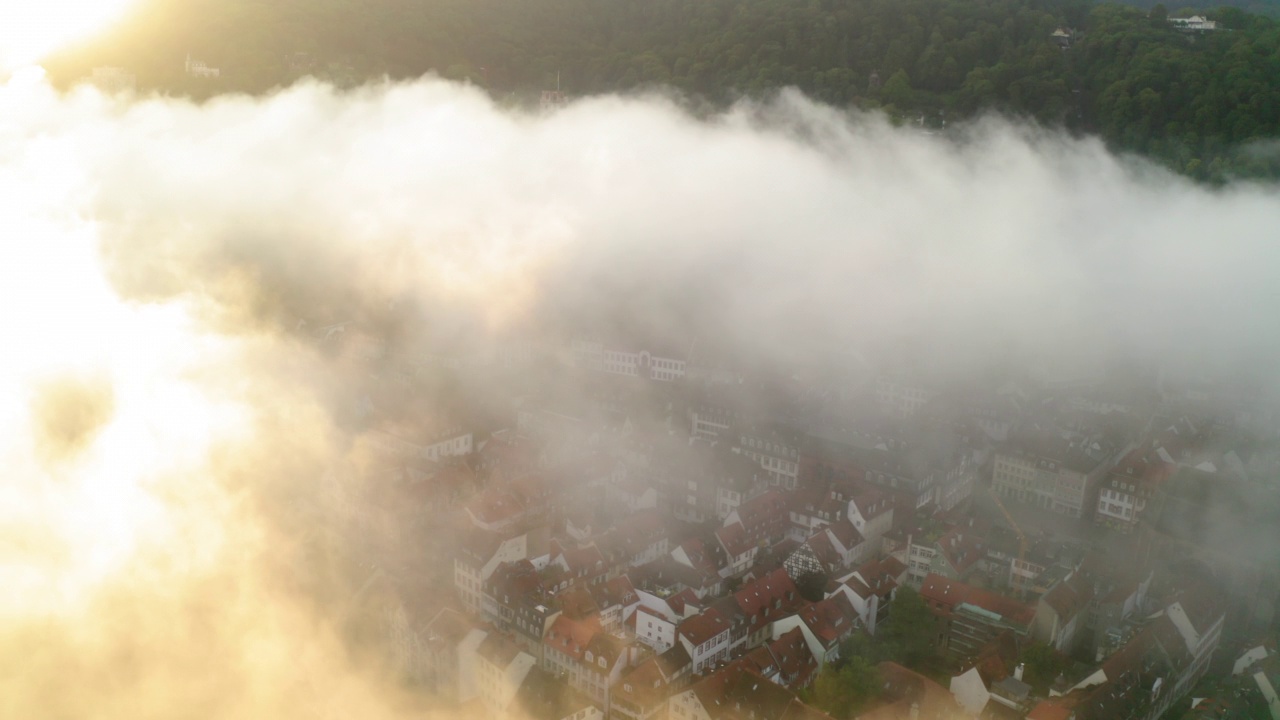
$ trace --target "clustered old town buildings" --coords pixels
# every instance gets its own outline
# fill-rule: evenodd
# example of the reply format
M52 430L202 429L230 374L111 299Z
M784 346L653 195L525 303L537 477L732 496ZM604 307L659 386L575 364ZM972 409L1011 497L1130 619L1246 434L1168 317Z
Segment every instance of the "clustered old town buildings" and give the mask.
M690 347L644 348L580 338L542 354L519 342L424 355L413 362L380 362L383 396L365 400L367 462L330 475L322 494L339 542L359 545L370 576L364 591L388 632L397 669L447 702L480 708L489 716L579 720L794 720L828 717L799 698L856 633L876 639L904 587L919 593L930 613L950 676L930 678L890 662L878 667L883 687L864 718L1153 718L1193 702L1188 693L1212 668L1249 649L1255 661L1236 673L1265 701L1277 666L1262 637L1271 625L1278 563L1260 530L1277 493L1280 446L1260 409L1192 382L1108 373L1063 380L1032 372L987 388L947 389L895 372L867 370L862 379L822 372L764 373ZM498 404L503 410L483 420L441 419L381 422L382 407L404 402L407 378L434 366L468 378L537 377ZM1025 655L1030 648L1051 648L1064 668L1047 690L1024 681ZM1197 702L1202 709L1232 706L1225 694ZM385 361L376 345L351 340L362 354Z

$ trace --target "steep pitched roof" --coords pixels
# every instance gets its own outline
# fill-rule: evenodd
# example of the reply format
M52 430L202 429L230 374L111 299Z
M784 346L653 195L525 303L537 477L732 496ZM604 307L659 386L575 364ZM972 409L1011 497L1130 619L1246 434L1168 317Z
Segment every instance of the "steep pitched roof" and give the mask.
M805 607L799 613L802 620L828 650L853 631L858 615L848 598L841 593Z
M574 620L561 614L553 623L543 641L546 646L553 648L577 660L581 660L592 639L601 631L598 616L593 616L586 620Z
M811 652L800 628L796 627L782 635L766 647L782 677L792 679L787 686L794 689L808 686L818 671L818 663Z
M623 676L612 692L616 700L622 700L642 709L649 709L666 702L670 694L670 679L663 671L662 665L656 657L650 657Z
M739 522L716 529L715 535L721 546L730 557L740 556L750 551L755 545L748 537L744 526Z
M753 633L775 620L793 613L808 602L800 596L794 583L784 568L779 568L745 585L734 594L734 599L743 614L748 620Z
M947 561L958 573L963 574L979 560L985 557L986 542L981 536L973 532L966 532L967 528L954 528L937 540L937 546Z
M1053 610L1064 623L1068 622L1084 609L1092 598L1094 590L1093 583L1087 581L1079 572L1069 578L1058 583L1045 594L1042 599L1045 604Z
M686 619L679 624L678 635L686 638L692 645L697 646L729 630L729 622L717 608L711 608L699 614Z
M904 720L916 714L911 712L912 705L916 706L919 718L949 718L962 716L963 710L950 691L926 677L893 662L882 662L877 665L884 687L885 703L869 712L859 716L859 720Z
M627 575L619 575L600 585L594 585L591 589L595 604L602 609L617 605L627 606L638 602L638 597L630 579Z
M599 608L594 599L591 592L584 583L576 582L569 587L559 593L555 597L555 601L566 617L576 620L581 620L595 615L599 612Z
M834 545L827 527L813 534L805 543L815 558L825 566L828 570L841 568L843 564L841 555Z
M831 524L827 528L837 541L847 550L852 549L865 542L865 538L850 521L846 520Z
M780 720L795 699L794 694L781 686L748 672L740 672L728 688L726 695L727 710L731 717L740 718L755 718L759 720Z

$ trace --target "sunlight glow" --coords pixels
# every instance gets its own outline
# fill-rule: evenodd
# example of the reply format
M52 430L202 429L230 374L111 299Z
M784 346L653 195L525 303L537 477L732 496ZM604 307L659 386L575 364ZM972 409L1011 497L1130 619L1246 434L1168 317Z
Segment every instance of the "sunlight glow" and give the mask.
M0 461L7 470L0 487L0 584L13 591L0 600L0 618L65 611L87 598L94 587L125 570L140 551L159 546L186 555L185 563L217 551L217 533L193 533L193 519L175 513L175 502L156 490L161 481L184 477L183 492L195 493L208 484L200 475L211 446L234 437L247 424L245 408L212 394L188 373L233 350L228 341L201 333L183 303L139 304L122 301L109 284L98 251L98 227L82 215L80 204L91 198L93 185L64 145L27 136L11 114L12 124L0 120L0 197L0 226L7 230L0 244L0 324L7 329L6 351L0 354ZM0 108L11 109L23 99L38 103L39 93L29 88L0 85Z
M0 71L12 70L35 63L48 54L68 44L85 38L121 17L134 0L0 0Z

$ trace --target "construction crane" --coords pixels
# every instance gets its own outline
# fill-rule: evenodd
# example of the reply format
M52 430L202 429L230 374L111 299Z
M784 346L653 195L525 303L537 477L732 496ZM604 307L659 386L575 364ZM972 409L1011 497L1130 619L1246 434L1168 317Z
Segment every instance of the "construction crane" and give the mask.
M1000 511L1018 538L1019 550L1017 561L1011 570L1011 584L1017 568L1025 561L1028 547L1028 539L1000 498L989 486L981 485ZM1020 584L1019 593L1025 595L1025 584Z

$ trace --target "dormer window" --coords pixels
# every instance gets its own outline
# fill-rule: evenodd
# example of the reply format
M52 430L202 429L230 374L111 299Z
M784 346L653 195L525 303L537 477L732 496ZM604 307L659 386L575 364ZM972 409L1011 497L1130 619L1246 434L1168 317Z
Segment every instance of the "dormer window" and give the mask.
M585 658L587 662L591 662L593 659L593 654L591 651L587 651L585 655Z
M607 668L607 662L605 656L600 656L598 659L598 663L599 667L603 668Z

